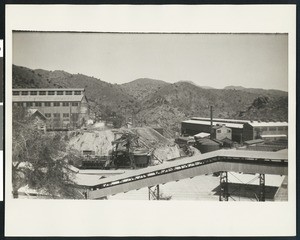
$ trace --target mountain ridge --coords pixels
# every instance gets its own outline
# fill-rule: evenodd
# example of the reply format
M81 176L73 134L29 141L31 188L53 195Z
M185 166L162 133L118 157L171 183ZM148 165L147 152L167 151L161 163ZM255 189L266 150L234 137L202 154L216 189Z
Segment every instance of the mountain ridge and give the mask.
M125 118L134 115L136 125L140 126L151 125L158 125L173 133L179 132L179 123L193 116L209 117L210 114L209 107L213 106L215 118L228 118L261 120L274 120L287 121L288 117L288 93L280 90L271 90L243 88L239 90L235 89L223 89L205 88L196 85L188 81L182 81L174 83L168 83L162 80L146 78L140 78L124 84L112 84L99 79L81 74L72 74L62 71L49 71L40 69L34 70L18 66L13 66L13 88L28 87L44 88L47 87L81 87L86 89L86 95L89 101L92 111L101 116L109 116L114 112Z
M152 94L158 90L162 87L167 85L170 84L164 81L155 79L147 78L139 78L127 83L121 84L121 85L129 95L130 95L134 98L139 101Z

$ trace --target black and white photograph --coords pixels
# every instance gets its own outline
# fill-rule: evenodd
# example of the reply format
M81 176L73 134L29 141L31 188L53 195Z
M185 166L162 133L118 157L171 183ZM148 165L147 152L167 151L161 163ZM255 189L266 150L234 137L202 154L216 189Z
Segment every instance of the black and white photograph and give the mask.
M43 32L13 32L13 90L12 94L13 112L13 194L15 198L54 198L113 200L117 199L132 200L188 200L211 201L288 201L288 34L250 34L126 33Z
M52 6L7 5L5 80L6 91L5 100L5 233L9 236L263 236L280 236L295 233L296 165L295 62L295 8L288 6L133 6L126 5Z
M0 102L3 103L3 95L4 91L3 84L4 66L3 51L4 53L3 46L3 39L0 39Z
M3 113L4 115L3 106L3 97L4 91L3 87L4 79L4 71L3 46L3 39L0 39L0 175L2 180L4 175L3 172L3 141L4 136L3 134L4 122ZM3 201L3 179L0 185L0 201Z

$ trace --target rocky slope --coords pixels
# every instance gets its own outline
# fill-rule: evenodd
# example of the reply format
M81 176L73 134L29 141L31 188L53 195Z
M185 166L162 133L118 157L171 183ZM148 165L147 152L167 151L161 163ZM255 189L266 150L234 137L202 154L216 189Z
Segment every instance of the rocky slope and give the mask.
M123 116L134 116L134 121L137 126L149 126L158 125L164 128L165 133L169 136L173 136L180 128L180 122L193 116L209 117L210 113L209 107L213 105L214 117L219 118L229 118L277 121L288 121L288 93L283 91L275 90L268 90L230 86L224 89L215 89L204 87L200 87L188 81L181 81L173 84L158 80L144 78L135 80L125 84L111 84L95 78L79 74L71 74L61 71L32 70L24 67L13 66L13 87L53 87L57 88L64 87L81 87L86 89L86 94L93 111L100 115L109 116L114 112ZM124 117L122 121L127 120Z
M95 78L80 74L70 74L66 72L62 71L48 71L39 69L35 70L30 69L23 67L13 66L13 87L16 88L79 88L85 88L87 97L89 102L93 109L109 109L116 112L120 111L126 107L135 107L136 102L132 96L126 93L125 89L123 89L120 85L108 83Z
M163 81L147 78L141 78L121 85L124 90L138 101L140 101L159 90L160 89L165 86L169 85L170 84Z
M288 111L287 105L288 101L287 93L281 92L279 96L268 91L262 92L251 92L239 90L208 89L198 88L191 84L186 82L179 82L168 86L161 89L144 100L142 103L143 108L138 112L138 119L145 123L155 123L173 131L178 131L179 127L178 123L193 116L197 116L210 117L210 106L213 106L214 113L214 117L221 118L232 118L243 119L262 120L287 121Z

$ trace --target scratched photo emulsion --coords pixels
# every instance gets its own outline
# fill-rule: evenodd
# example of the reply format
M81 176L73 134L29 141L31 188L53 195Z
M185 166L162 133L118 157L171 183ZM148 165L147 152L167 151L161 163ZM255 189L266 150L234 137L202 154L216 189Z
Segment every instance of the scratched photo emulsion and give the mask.
M56 32L31 32L13 31L12 100L12 197L22 199L65 199L171 201L180 200L211 201L288 201L288 34L269 34L143 33L112 33Z

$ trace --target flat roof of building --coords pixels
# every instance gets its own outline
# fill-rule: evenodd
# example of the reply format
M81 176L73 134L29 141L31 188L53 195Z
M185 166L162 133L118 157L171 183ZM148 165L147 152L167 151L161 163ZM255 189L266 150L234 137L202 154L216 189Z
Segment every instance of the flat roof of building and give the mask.
M245 120L229 119L213 118L213 121L225 122L238 123L247 123L251 121L249 120ZM210 121L210 118L200 117L194 117L190 118L193 120L197 120Z
M252 139L254 140L249 140L244 142L245 144L250 145L255 144L262 143L265 141L262 139Z
M210 136L210 133L201 132L193 136L195 137L198 138L196 137L203 138Z
M83 91L86 89L82 88L13 88L13 91Z
M284 126L288 126L288 122L267 122L251 121L253 122L249 122L248 124L254 127L273 127Z
M283 134L278 134L276 135L261 135L262 138L269 138L278 137L282 137L287 138L287 135Z
M185 120L187 121L182 121L182 123L187 123L201 125L210 125L210 122L208 121L192 120ZM237 128L241 129L243 128L243 124L233 123L225 123L225 124L226 127L231 128ZM213 121L213 125L220 124L220 125L224 124L224 123L215 121Z
M250 125L254 127L259 127L278 126L288 126L288 122L269 122L257 121L245 120L227 119L213 118L213 122L219 122L219 124L226 123L225 125L229 128L228 123L244 124L248 123ZM191 120L202 121L210 122L210 118L198 117L192 117Z
M80 102L84 96L85 95L27 95L23 96L19 95L17 96L13 96L12 101L15 102Z

